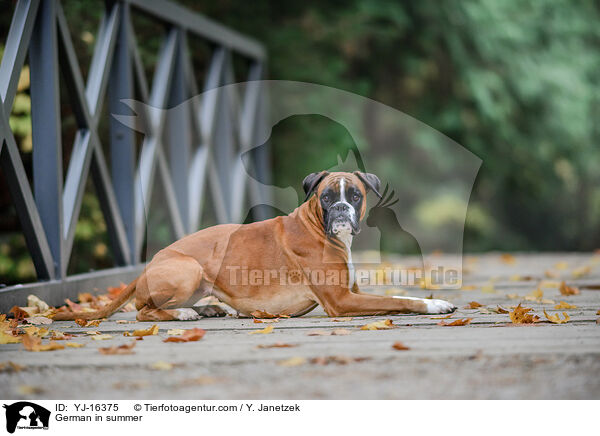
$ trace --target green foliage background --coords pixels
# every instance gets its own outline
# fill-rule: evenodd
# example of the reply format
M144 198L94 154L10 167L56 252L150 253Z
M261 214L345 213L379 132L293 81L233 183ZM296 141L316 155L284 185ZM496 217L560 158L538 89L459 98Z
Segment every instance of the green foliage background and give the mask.
M591 250L600 247L600 24L600 2L556 0L377 1L373 0L278 2L264 0L236 1L183 0L179 3L265 43L269 54L269 78L311 82L335 87L375 99L404 112L437 129L479 156L483 162L471 199L465 233L465 250ZM274 179L278 186L298 186L306 174L326 167L331 157L353 145L344 128L323 118L306 116L288 120L275 131L272 142ZM84 71L89 62L102 5L98 0L62 1ZM110 260L110 253L97 247L106 243L99 224L90 232L78 231L82 263L76 270L98 267ZM13 279L27 277L21 264L25 246L11 234L0 239L0 275ZM27 154L29 108L25 92L16 101L11 121L23 152ZM150 69L161 37L154 22L137 25L145 63ZM432 213L452 217L452 201L438 205ZM96 220L97 203L84 201L87 219ZM7 29L11 14L7 10L0 13L2 26Z

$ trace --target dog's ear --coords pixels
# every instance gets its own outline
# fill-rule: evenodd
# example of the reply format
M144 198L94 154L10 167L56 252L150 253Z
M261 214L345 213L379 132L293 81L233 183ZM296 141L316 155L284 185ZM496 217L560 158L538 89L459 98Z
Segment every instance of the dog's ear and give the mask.
M330 173L326 171L322 171L313 173L312 173L305 177L303 181L303 188L306 194L305 201L310 197L324 177L325 177Z
M381 184L380 179L376 175L369 173L365 173L358 171L354 171L353 174L357 176L361 180L365 187L365 190L368 192L369 189L373 191L381 200L382 196L379 192Z

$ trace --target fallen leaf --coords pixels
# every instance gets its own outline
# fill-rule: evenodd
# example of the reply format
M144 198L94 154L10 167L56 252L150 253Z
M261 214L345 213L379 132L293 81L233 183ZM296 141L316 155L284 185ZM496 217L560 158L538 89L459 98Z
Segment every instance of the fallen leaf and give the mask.
M544 273L545 277L552 279L555 279L559 277L559 275L557 272L550 270L546 270Z
M186 331L183 329L169 329L167 332L168 335L181 335Z
M600 315L600 308L596 313L596 315Z
M330 356L318 357L310 359L310 364L321 365L327 365L330 363L335 363L340 365L344 365L355 362L359 362L370 359L366 357L360 357L354 358L356 357L343 356Z
M489 311L500 314L508 314L509 312L509 311L505 309L500 306L495 307L497 308L488 308Z
M559 290L561 294L567 296L572 295L576 295L580 294L580 290L576 287L572 287L568 286L563 280L560 285Z
M127 286L126 284L122 283L118 286L114 287L110 287L107 289L108 293L108 295L111 300L117 298L122 291L124 291Z
M474 285L465 285L461 287L460 290L464 291L468 291L477 289L478 288Z
M403 343L398 341L399 342L395 342L392 346L393 349L398 350L410 350L410 347L405 346Z
M584 266L574 269L571 274L573 278L579 278L584 276L590 273L591 272L591 268L588 264L588 266Z
M378 330L391 329L396 327L391 319L385 319L387 320L382 320L367 324L362 326L360 330Z
M10 309L9 313L12 313L14 318L20 321L30 316L30 314L22 308L18 306L14 306Z
M495 284L490 284L482 286L481 291L484 293L496 293L496 291L494 285Z
M98 335L93 335L92 334L91 339L96 340L105 340L112 339L113 336L109 334L96 334Z
M551 299L542 299L539 301L543 304L555 304L555 301Z
M341 335L347 335L351 334L351 331L347 329L339 328L341 329L334 329L331 334L340 336Z
M450 318L455 314L451 313L449 314L444 316L440 316L430 317L430 319L448 319Z
M271 314L265 311L255 310L257 311L252 312L251 315L252 317L257 318L264 319L277 318L280 316Z
M540 281L538 286L541 288L559 288L560 286L560 282L556 281L555 281L544 280Z
M134 330L133 332L124 332L123 335L126 336L136 336L140 337L145 336L155 335L158 333L159 329L158 325L155 324L150 327L151 328L145 329Z
M100 324L102 320L90 320L78 319L74 319L75 323L82 327L98 327Z
M291 344L278 342L277 343L271 344L261 344L256 347L260 349L279 348L287 348L296 347L299 345L295 344Z
M438 325L443 326L464 326L469 324L472 320L472 318L467 318L463 319L458 319L452 322L447 323L443 321L439 321Z
M313 330L308 332L307 335L310 336L327 336L331 335L331 331L330 333L329 331L320 329L321 330Z
M47 344L42 344L41 337L33 336L27 334L23 336L22 341L24 348L28 351L36 352L49 351L64 349L65 347L57 342L51 341Z
M0 328L0 344L7 344L20 343L21 341L21 336L15 336L11 334L4 331L4 328Z
M131 324L136 323L139 321L135 320L116 320L115 322L118 324Z
M305 364L307 360L303 357L291 357L291 358L284 360L278 362L278 365L288 367L297 366Z
M20 365L11 361L6 361L4 362L0 362L0 372L19 372L26 368L24 367L26 366Z
M101 347L97 349L101 354L108 355L118 355L135 354L132 350L136 345L136 341L131 341L130 343L117 346L105 347Z
M76 348L80 348L85 346L85 344L73 342L67 342L65 343L66 347Z
M533 308L527 308L521 307L521 303L518 306L514 308L513 312L510 312L509 314L511 321L515 324L526 324L539 322L539 316L528 313Z
M279 318L266 319L262 319L254 318L253 321L255 323L274 323L279 322Z
M99 335L100 333L99 331L91 330L87 331L86 330L85 334L90 335Z
M490 314L493 312L489 310L489 309L485 307L481 307L480 309L479 307L479 313L482 314Z
M24 327L23 329L27 335L33 336L44 337L48 335L49 334L49 330L45 328L40 328L36 326L30 326L28 327Z
M566 262L559 262L554 265L554 268L560 270L564 270L568 268L568 263Z
M561 319L559 314L558 313L556 314L550 315L544 310L543 312L545 316L551 323L560 324L567 323L570 319L569 315L565 312L562 312L565 319Z
M500 255L500 259L503 263L508 264L514 264L516 261L515 257L512 255L507 253Z
M560 301L554 308L557 309L576 309L577 307L578 306L574 305L568 303L564 301Z
M464 307L467 309L476 309L483 306L483 305L475 301L471 301L468 306Z
M39 311L40 312L44 312L50 309L50 307L47 303L40 299L36 296L31 294L27 298L27 306L33 307L37 307Z
M164 342L194 342L202 339L206 332L202 329L198 328L191 328L193 329L186 330L182 335L178 336L172 336L162 341Z
M66 297L65 302L69 308L70 309L75 312L83 311L84 307L79 304L72 301L68 298L67 299Z
M168 371L173 369L174 365L171 363L163 361L157 361L149 365L150 368L155 370L159 370Z
M340 318L334 318L330 321L337 322L344 322L351 321L354 319L351 317L344 317Z
M17 389L18 393L24 396L35 395L41 394L45 392L43 388L38 386L28 385L24 384L20 384Z
M543 297L543 291L539 288L538 288L534 290L529 294L524 297L526 301L541 301Z
M52 319L48 318L44 316L35 316L33 317L25 318L24 321L25 321L29 324L34 325L47 325L53 323Z
M518 299L523 298L520 295L516 294L507 294L506 297L510 299Z
M73 335L59 331L53 330L49 332L51 333L51 335L50 339L53 340L68 340L72 339Z
M207 376L201 376L196 378L186 379L182 380L180 384L182 387L186 387L194 385L209 385L217 383L223 381L223 379L222 378L218 378Z
M78 299L79 303L86 303L93 302L97 300L97 297L95 297L90 293L84 292L86 293L78 293Z
M273 329L274 329L272 325L270 325L260 330L255 330L248 333L250 334L267 334L272 333Z

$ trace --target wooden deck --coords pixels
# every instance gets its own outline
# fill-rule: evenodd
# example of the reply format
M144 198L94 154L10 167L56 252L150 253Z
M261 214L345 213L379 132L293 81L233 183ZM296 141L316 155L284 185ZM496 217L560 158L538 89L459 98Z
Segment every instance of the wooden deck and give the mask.
M573 254L515 255L514 263L503 262L498 253L466 257L464 283L467 290L411 290L409 295L423 297L430 295L452 301L460 308L448 321L472 317L470 325L457 327L440 326L435 316L415 315L364 317L334 321L318 310L300 318L284 319L272 324L255 324L252 319L218 318L189 322L159 322L159 333L136 342L133 355L102 355L96 348L129 343L133 338L123 337L123 332L150 327L152 323L120 324L116 320L134 320L135 313L119 313L94 328L81 328L73 322L53 322L49 328L79 335L71 341L85 343L84 347L37 353L24 351L22 344L0 345L0 362L11 361L24 366L23 371L0 371L0 394L1 398L134 399L138 398L201 399L438 399L451 398L474 399L600 399L600 314L600 254ZM490 309L499 305L507 309L521 301L545 322L543 308L550 314L564 311L553 308L561 300L576 305L576 309L563 310L571 316L567 324L538 323L534 325L513 325L507 314L488 313L481 309L464 309L469 302L476 301ZM164 343L168 329L204 328L207 334L198 342ZM389 330L365 331L359 326L389 317L399 327ZM563 279L582 290L580 295L562 296L554 283ZM529 301L523 298L537 287L542 279L543 301ZM112 335L112 339L96 341L84 332L91 329ZM345 335L308 335L318 330L330 333L336 329L345 329ZM257 348L278 342L295 345L288 348ZM153 369L152 365L159 361L173 364L171 369ZM248 334L270 325L274 327L271 334ZM398 340L411 349L399 352L391 347ZM559 278L545 278L547 269L559 273ZM383 287L373 292L384 292L391 287ZM509 298L507 294L516 294L522 298Z

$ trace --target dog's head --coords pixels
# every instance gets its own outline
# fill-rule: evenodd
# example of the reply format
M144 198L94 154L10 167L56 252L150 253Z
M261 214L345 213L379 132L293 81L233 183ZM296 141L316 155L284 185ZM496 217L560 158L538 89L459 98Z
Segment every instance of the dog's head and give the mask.
M323 171L310 174L304 179L303 186L306 196L305 202L314 193L321 212L325 233L330 237L340 238L346 235L356 235L360 230L360 221L364 218L366 207L366 194L371 189L380 199L380 179L373 174L356 171L352 173L342 172L331 172Z

